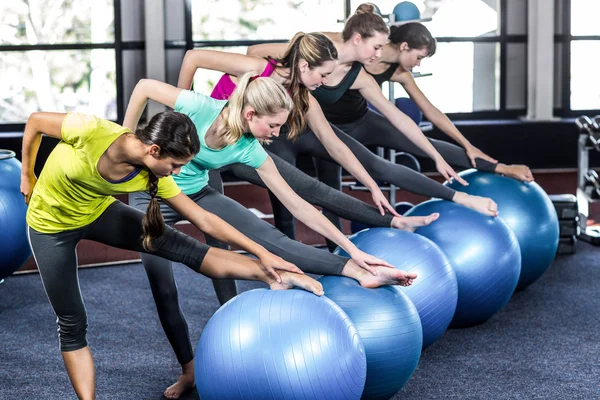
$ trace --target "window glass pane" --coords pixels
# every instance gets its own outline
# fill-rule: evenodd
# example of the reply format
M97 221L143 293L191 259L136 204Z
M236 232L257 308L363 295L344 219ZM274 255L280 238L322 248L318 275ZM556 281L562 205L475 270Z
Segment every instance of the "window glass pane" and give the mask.
M571 0L571 35L600 35L600 24L597 17L600 15L600 1L596 0Z
M571 41L571 92L570 101L572 110L600 109L600 76L598 73L598 65L600 65L600 41L585 41Z
M107 43L114 42L114 13L113 0L44 0L12 1L0 1L0 44L10 45L70 43Z
M214 87L224 73L219 71L215 71L204 69L197 69L194 77L193 90L203 94L210 95ZM240 47L203 47L202 50L214 50L232 53L246 54L247 46L242 46Z
M192 0L193 37L194 41L207 40L273 39L290 39L296 32L331 31L340 31L342 26L336 22L343 17L343 2L339 0L306 0L302 1L278 0L259 0L250 2L243 0Z
M500 0L411 0L418 8L422 18L433 18L430 22L424 23L434 36L459 37L497 36L499 32L499 17L498 13ZM393 13L394 7L401 1L397 0L375 0L371 2L376 4L384 16ZM358 6L366 1L352 0L350 13L353 14Z
M499 43L478 43L466 42L464 43L439 43L436 53L433 57L424 59L418 72L433 74L430 76L421 77L416 79L417 84L431 102L444 113L499 110ZM400 97L404 93L397 84L395 91L396 97Z
M96 49L84 51L47 51L3 52L0 68L0 123L24 123L31 113L37 111L67 112L74 111L93 114L106 119L117 119L116 97L115 50Z

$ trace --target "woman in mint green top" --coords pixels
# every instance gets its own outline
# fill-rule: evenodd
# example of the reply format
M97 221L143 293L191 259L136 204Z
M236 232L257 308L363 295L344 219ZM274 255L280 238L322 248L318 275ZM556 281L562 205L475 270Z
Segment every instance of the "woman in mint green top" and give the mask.
M228 101L217 100L153 80L141 80L134 90L127 110L124 125L134 130L148 99L157 101L189 116L196 125L201 144L201 150L175 179L185 193L205 209L215 213L234 226L247 236L274 253L295 264L305 272L348 276L357 280L364 286L371 287L393 284L409 285L416 276L394 268L383 261L359 250L316 209L298 196L282 178L272 160L262 148L259 141L266 141L279 134L279 129L286 121L293 105L290 97L282 85L269 78L255 78L250 73L241 77L236 90ZM239 204L211 189L207 184L208 169L221 167L229 163L244 163L255 168L266 185L300 221L333 241L348 252L353 259L341 257L292 240ZM176 300L177 296L169 261L143 254L142 260L149 277L161 321L182 367L183 372L178 382L165 391L166 398L175 398L194 385L193 353L187 332L187 326ZM167 223L174 223L183 218L163 203L161 210ZM130 204L143 209L148 197L140 193L130 196ZM426 224L431 220L423 219L419 224Z

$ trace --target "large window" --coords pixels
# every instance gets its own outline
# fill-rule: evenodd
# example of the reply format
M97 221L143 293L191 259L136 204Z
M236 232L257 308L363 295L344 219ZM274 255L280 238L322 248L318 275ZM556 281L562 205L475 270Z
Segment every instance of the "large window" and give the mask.
M61 112L77 111L94 114L109 119L117 119L117 105L114 17L113 0L35 0L23 1L14 0L0 2L0 83L0 124L23 124L30 113L38 110Z
M413 0L424 18L431 19L424 23L438 39L438 49L436 55L423 61L421 68L417 71L429 75L416 81L431 101L444 112L453 113L455 118L467 118L506 115L525 115L526 37L525 3L521 0ZM250 2L242 0L191 0L191 35L193 39L188 45L197 48L216 48L226 51L245 53L246 46L256 43L275 41L288 41L297 31L341 31L343 27L342 19L352 14L364 0L316 0L294 1L259 0ZM195 87L203 91L210 91L219 75L200 70L195 76ZM399 0L373 0L383 15L391 14ZM400 85L395 85L395 97L404 95ZM508 23L503 18L507 12L516 22Z
M600 25L597 20L600 13L600 0L571 0L570 15L570 55L569 59L570 69L570 92L569 105L571 110L575 111L600 109L600 76L597 69L600 64Z

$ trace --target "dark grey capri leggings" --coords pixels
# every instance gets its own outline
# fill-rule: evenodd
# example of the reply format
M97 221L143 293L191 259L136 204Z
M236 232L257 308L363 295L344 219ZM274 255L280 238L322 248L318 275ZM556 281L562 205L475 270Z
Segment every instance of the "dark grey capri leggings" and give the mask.
M405 166L392 163L370 151L364 146L371 145L380 146L421 156L428 156L399 131L383 116L369 110L365 116L354 123L335 126L331 126L336 135L347 145L371 176L375 179L388 182L400 188L419 195L450 200L454 197L455 191L424 175ZM296 159L301 155L313 155L318 179L336 190L341 190L341 169L330 156L325 148L312 131L308 130L300 135L296 141L289 141L285 131L266 148L292 165L296 165ZM429 139L432 144L449 164L470 169L471 165L464 149L451 143ZM276 226L290 237L295 238L294 218L275 197L271 195ZM494 171L496 165L477 158L477 169ZM324 214L339 228L341 225L338 216L325 210Z
M58 331L61 351L73 351L86 347L87 315L80 290L77 269L76 247L80 240L85 239L92 240L122 249L144 252L141 240L144 213L115 200L96 221L82 228L51 234L40 233L29 227L28 231L31 248L37 264L44 287L52 307L57 316ZM154 253L171 260L185 264L196 272L200 272L203 260L210 247L175 229L167 227L165 234L153 241Z
M299 196L311 204L319 206L333 214L343 218L378 227L390 227L393 217L390 213L382 216L377 208L331 187L304 173L293 165L267 150L282 177ZM267 188L255 169L244 164L236 163L223 167L220 171L227 171L237 178L265 188ZM211 186L215 188L212 183L213 179L218 179L215 174L211 174Z
M206 210L217 215L251 239L263 246L271 252L296 265L305 272L323 275L340 275L345 265L349 259L295 241L290 239L267 222L257 217L245 207L207 186L197 193L189 196L194 202ZM193 359L193 352L187 329L187 325L177 299L177 289L173 276L171 262L164 258L142 253L141 257L148 277L162 325L180 363L185 364ZM129 200L130 204L138 209L145 210L150 198L146 192L130 193ZM172 225L183 218L162 201L160 207L166 223Z

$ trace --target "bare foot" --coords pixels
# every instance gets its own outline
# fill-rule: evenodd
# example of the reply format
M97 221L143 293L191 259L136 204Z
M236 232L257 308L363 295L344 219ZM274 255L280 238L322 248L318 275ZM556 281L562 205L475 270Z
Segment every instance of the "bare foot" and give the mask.
M433 213L428 216L401 217L394 217L391 224L392 228L398 229L410 232L414 232L415 229L424 226L428 225L439 218L439 213Z
M387 285L391 285L410 286L417 277L416 273L410 273L394 268L376 267L377 275L373 275L365 271L358 276L357 279L361 286L369 288L374 288Z
M194 388L195 387L194 366L194 362L193 360L182 366L182 374L179 378L176 383L170 386L165 390L163 394L165 398L170 399L178 399L184 393Z
M482 213L486 215L495 217L498 216L498 206L492 199L484 197L471 195L461 192L457 191L453 197L452 201Z
M313 293L318 296L322 296L324 293L321 283L310 277L305 275L284 271L278 271L282 281L281 283L278 283L274 280L269 283L271 290L285 290L297 287Z
M499 164L496 168L496 172L513 178L521 181L528 182L532 182L534 179L531 170L525 165L509 165Z

